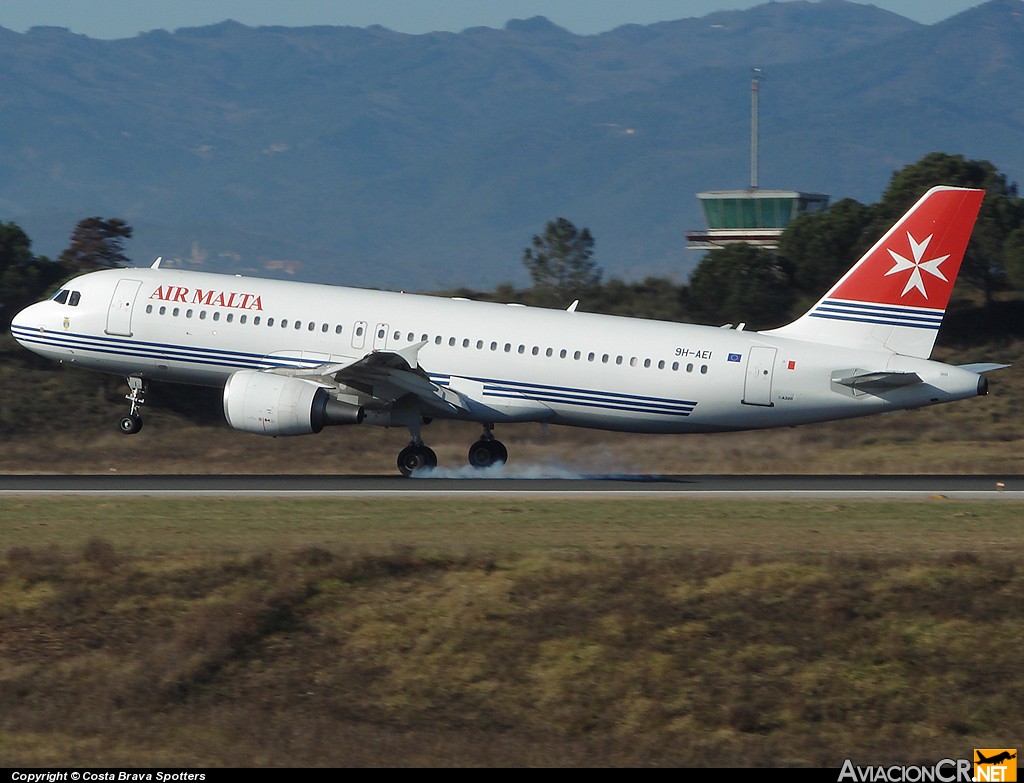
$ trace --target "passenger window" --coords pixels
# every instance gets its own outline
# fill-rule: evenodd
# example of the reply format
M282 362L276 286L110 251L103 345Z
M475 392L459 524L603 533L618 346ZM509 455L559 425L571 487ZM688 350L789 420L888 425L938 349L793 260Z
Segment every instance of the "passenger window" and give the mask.
M273 317L268 317L266 325L271 328L274 324L274 319Z
M620 366L623 362L623 358L621 355L617 355L615 363Z
M658 369L661 370L665 368L665 361L663 360L659 360L658 365Z
M315 323L311 321L308 326L308 331L313 332L311 331L315 331L316 324Z
M565 359L567 357L567 353L566 349L561 349L559 355L561 359Z
M68 304L71 306L78 306L80 302L81 296L80 292L76 291L71 292Z
M467 339L464 339L462 344L463 348L468 348L470 344L469 338L465 338Z
M206 311L200 311L199 314L199 319L201 320L205 320L207 314Z
M190 319L193 315L193 310L191 309L187 309L186 312L186 318Z
M450 337L448 342L449 346L450 346L454 347L456 343L456 338L452 337Z
M159 309L159 314L161 315L165 315L167 311L167 310L166 306L161 306Z
M180 309L176 307L172 309L172 316L174 317L178 317L180 313ZM244 320L244 315L243 318Z
M407 341L410 343L414 342L415 338L414 333L408 333L407 337Z
M343 330L343 329L342 325L337 325L335 328L335 333L337 334L341 334Z
M686 365L686 372L691 373L693 372L694 366L691 362Z
M442 337L438 335L435 339L435 343L436 345L440 345L442 341Z
M701 374L707 374L708 370L708 366L706 365L702 365L700 369Z
M677 362L673 362L672 365L672 371L678 371L679 367L679 363Z
M476 344L476 347L478 350L483 348L484 344L482 340L478 340Z
M609 360L609 355L607 354L603 354L602 359L602 363L607 363Z
M253 325L257 325L256 326L260 325L261 317L259 316L254 316L253 323Z
M215 311L212 317L214 321L219 321L220 315L219 311Z
M490 345L490 350L492 351L496 351L498 346L497 342L492 341Z
M400 338L400 332L396 330L394 333L393 338L397 342Z
M245 314L241 314L239 318L239 323L244 325L247 321L247 317Z
M146 310L146 314L151 314L153 311L153 306L151 305L147 305Z
M295 330L300 330L302 325L302 321L296 321L294 326Z
M282 329L283 328L287 328L288 323L288 319L282 319L280 323Z
M591 352L588 355L588 361L593 362L595 359L595 353Z
M581 352L577 350L578 351L575 351L573 356L574 360L580 360L581 356Z
M518 348L518 353L522 355L525 351L525 346L521 344L520 344Z
M546 356L550 358L553 354L553 349L549 347L549 348L546 349Z

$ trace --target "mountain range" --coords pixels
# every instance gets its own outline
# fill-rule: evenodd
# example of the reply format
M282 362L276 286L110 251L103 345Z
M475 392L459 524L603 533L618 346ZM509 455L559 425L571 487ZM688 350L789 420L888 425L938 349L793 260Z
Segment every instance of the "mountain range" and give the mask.
M140 265L162 255L170 265L362 286L429 290L527 283L521 254L548 221L560 216L592 231L597 260L607 275L632 280L655 274L683 281L701 256L685 248L684 231L704 226L695 192L749 185L751 68L761 68L759 185L877 201L893 172L935 150L990 161L1013 181L1024 174L1024 0L992 0L934 25L923 25L876 7L844 0L797 0L584 36L575 35L540 17L454 33L402 34L379 27L248 27L235 22L101 41L49 26L18 33L0 27L0 219L25 228L37 254L58 255L78 220L93 215L125 219L135 231L125 250Z

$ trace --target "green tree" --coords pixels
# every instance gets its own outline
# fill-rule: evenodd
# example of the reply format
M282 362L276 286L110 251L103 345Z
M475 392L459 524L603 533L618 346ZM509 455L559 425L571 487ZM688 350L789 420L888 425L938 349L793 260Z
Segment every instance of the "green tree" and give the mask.
M64 268L44 257L36 257L32 254L30 239L20 227L13 223L0 224L0 323L6 329L15 313L24 306L45 297L51 287L67 276Z
M124 266L129 260L123 251L123 240L132 237L132 228L119 218L105 219L98 217L89 217L78 222L71 235L69 247L63 251L58 260L71 272L75 274L91 270Z
M588 228L578 230L569 220L560 217L556 220L547 222L543 235L534 235L531 248L525 249L523 259L533 283L535 303L552 306L566 306L572 299L584 296L600 285L602 271L593 259L594 240Z
M688 293L688 309L696 320L712 324L745 322L752 328L764 328L778 325L785 320L794 299L793 287L777 258L767 251L740 242L707 253L690 277Z
M833 285L861 253L865 229L871 221L873 209L852 199L843 199L831 205L829 209L800 216L787 227L780 240L778 253L789 271L798 290L803 294L818 297Z

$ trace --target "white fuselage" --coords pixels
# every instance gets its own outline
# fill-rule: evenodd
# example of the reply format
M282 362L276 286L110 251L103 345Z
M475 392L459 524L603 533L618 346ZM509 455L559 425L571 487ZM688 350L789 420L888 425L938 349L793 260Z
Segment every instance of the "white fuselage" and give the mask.
M237 370L311 367L351 363L373 352L397 352L422 342L417 363L437 386L454 391L469 404L457 411L423 404L423 415L469 419L486 423L532 421L636 432L704 432L765 428L852 417L977 396L980 376L968 370L884 351L857 350L730 329L293 282L155 268L108 270L84 275L66 284L77 304L49 300L28 307L15 317L11 330L22 345L44 356L99 371L154 380L220 386ZM870 393L834 383L838 377L865 371L917 373L921 383Z

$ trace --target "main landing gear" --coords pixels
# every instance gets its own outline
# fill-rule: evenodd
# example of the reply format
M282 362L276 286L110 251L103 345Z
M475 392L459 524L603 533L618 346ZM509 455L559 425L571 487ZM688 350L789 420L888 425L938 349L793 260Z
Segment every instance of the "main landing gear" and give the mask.
M410 444L401 451L397 459L397 465L403 476L408 477L416 470L427 467L435 467L437 463L437 457L434 451L425 445L418 436L414 436Z
M505 446L492 435L493 424L485 424L485 431L479 440L470 447L468 454L468 460L471 466L481 469L508 462L508 452ZM418 432L412 432L412 440L398 455L397 464L402 475L408 477L417 469L437 466L437 457L435 452L424 444Z
M498 464L505 464L508 459L508 452L505 446L492 435L493 424L485 424L485 431L479 440L470 447L468 454L468 462L475 468L486 468Z
M136 434L141 430L143 423L141 416L138 411L144 400L148 385L143 378L133 376L126 378L131 392L124 397L131 403L129 415L122 418L119 423L119 428L122 433L127 435Z

